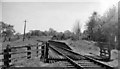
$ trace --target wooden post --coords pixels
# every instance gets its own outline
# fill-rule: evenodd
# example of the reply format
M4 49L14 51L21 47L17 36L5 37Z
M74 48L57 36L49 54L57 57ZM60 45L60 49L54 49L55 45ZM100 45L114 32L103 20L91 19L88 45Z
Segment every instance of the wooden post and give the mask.
M25 36L26 24L27 21L25 19L24 23L25 21L24 27L24 31L23 40L24 42Z
M11 54L8 53L11 52L10 45L7 45L6 49L4 49L4 61L3 59L5 68L9 68L10 67L9 63L12 61L8 59L11 58Z
M111 58L111 49L109 45L108 47L108 51L107 49L108 53L108 62Z
M45 46L44 50L45 48L44 53L44 62L47 63L48 63L48 52L49 48L48 50L49 43L47 41Z
M38 49L39 45L37 42L37 45L36 50L40 49L39 48ZM40 51L37 51L36 53L38 58L38 52Z
M32 58L31 57L31 53L32 52L27 52L27 60L28 59ZM30 51L31 49L31 47L29 46L27 46L27 51L29 50Z
M41 48L41 55L40 59L43 59L44 57L44 45L42 45Z

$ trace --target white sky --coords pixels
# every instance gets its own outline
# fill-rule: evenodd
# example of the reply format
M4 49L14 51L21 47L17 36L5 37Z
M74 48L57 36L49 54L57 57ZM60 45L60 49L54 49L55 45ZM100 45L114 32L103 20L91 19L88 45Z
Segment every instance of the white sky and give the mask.
M72 28L77 19L78 21L79 19L81 26L82 24L82 30L84 30L84 26L86 21L87 21L89 16L90 16L93 11L97 11L98 13L103 14L107 8L111 6L114 3L118 2L118 0L105 0L107 1L99 0L83 0L85 1L79 0L39 0L39 3L38 0L6 0L2 0L2 11L3 11L1 15L2 15L2 21L6 22L6 23L14 25L15 30L18 32L23 33L24 20L26 19L28 21L27 24L27 29L26 27L27 33L30 30L36 29L44 31L45 30L49 30L47 29L52 28L58 31L62 31L62 32L66 30L72 30ZM1 9L1 5L0 7Z
M2 3L0 1L0 22L2 19Z

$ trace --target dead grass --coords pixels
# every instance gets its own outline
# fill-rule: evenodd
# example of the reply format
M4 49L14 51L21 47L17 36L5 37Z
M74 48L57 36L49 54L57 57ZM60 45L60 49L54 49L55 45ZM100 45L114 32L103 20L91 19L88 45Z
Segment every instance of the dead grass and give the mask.
M73 50L74 51L80 53L84 55L91 53L98 55L99 53L99 48L92 43L87 41L82 40L76 41L67 40L66 42Z
M39 41L36 40L46 41L50 39L50 37L46 37L42 36L43 37L33 37L28 40L29 39L25 39L23 42L23 39L21 39L11 42L4 42L3 41L2 46L4 49L7 45L8 44L12 46L10 47L16 46L29 44L35 44Z

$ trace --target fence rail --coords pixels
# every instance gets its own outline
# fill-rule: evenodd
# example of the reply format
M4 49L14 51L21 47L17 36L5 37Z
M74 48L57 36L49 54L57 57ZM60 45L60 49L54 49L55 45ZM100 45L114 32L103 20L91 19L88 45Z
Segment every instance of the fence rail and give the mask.
M11 61L12 61L16 59L17 60L22 58L26 58L27 56L27 59L30 59L32 55L33 56L39 57L37 56L41 55L44 57L46 57L43 55L47 53L45 53L46 49L45 49L48 43L46 42L42 42L41 44L39 43L33 45L31 44L21 45L12 47L8 44L5 49L2 50L2 54L1 52L0 55L4 55L2 56L5 58L1 59L0 58L0 62L3 62L4 65L0 65L1 68L2 66L2 69L5 69L11 67L11 65L13 65L17 62L14 62L11 64L10 65ZM24 54L22 53L27 53L27 55L25 56L18 57L12 58L10 57L16 54ZM21 52L18 51L12 52L12 50L21 49L22 48L26 48L26 51L19 51ZM32 47L37 47L33 50L32 51ZM36 54L32 54L31 52L36 52ZM38 48L41 47L41 49ZM38 52L41 51L41 53Z

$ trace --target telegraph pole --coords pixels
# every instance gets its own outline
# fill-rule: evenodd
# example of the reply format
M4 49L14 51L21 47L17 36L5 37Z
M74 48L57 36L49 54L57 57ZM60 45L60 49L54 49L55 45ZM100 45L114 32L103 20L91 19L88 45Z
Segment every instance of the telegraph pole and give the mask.
M25 21L24 27L24 31L23 40L24 42L25 36L26 24L27 21L25 19L24 23Z

